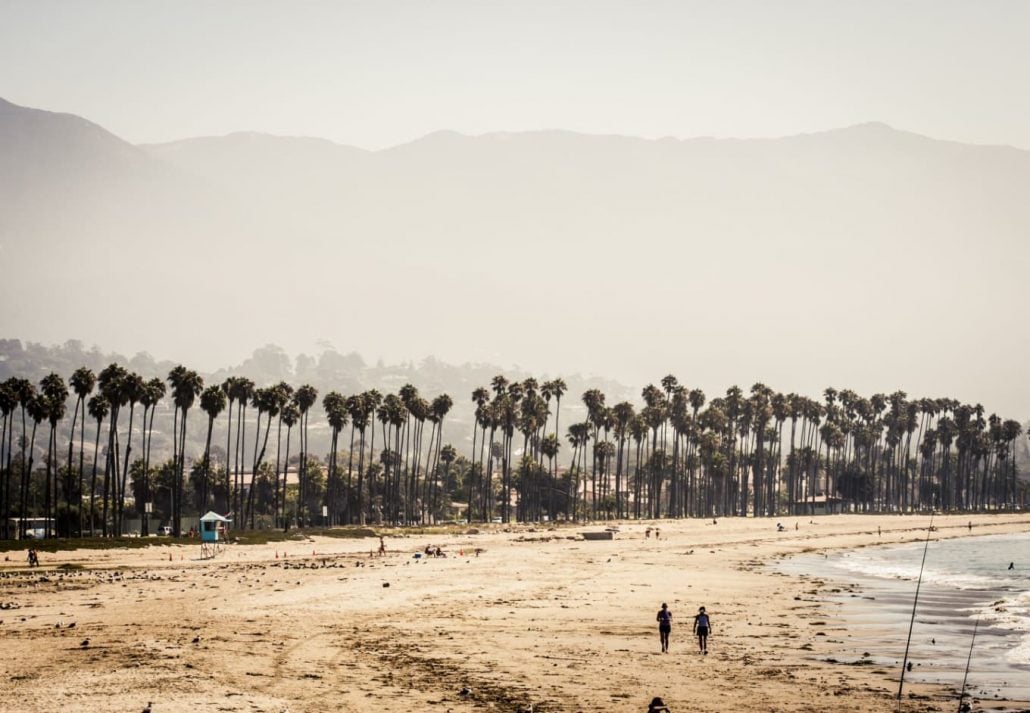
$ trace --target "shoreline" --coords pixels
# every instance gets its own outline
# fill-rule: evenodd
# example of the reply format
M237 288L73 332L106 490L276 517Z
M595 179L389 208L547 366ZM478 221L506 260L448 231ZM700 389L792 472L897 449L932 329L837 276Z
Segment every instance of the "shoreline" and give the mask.
M0 612L0 633L12 654L0 669L0 693L19 710L124 711L155 701L155 712L209 709L303 713L322 709L328 699L341 711L377 710L386 705L413 710L514 710L533 704L536 711L640 711L653 696L662 696L673 710L734 710L762 704L775 711L895 711L896 672L883 667L829 664L838 634L832 604L824 600L837 583L776 573L773 562L796 555L917 541L929 515L846 515L797 518L801 529L775 532L775 521L746 519L619 522L616 540L585 543L577 534L611 525L485 527L477 535L450 533L386 536L387 557L368 558L374 541L330 538L232 548L216 561L198 562L189 557L195 546L167 545L132 550L80 550L44 556L43 571L26 574L22 563L0 562L0 602L17 603L19 608ZM905 711L952 711L956 702L939 685L906 683ZM709 657L696 656L690 636L690 616L703 603L714 619ZM976 533L1030 530L1025 513L975 517ZM666 600L674 614L671 654L659 654L653 612ZM941 538L968 536L965 515L934 518ZM414 560L411 555L430 543L442 545L449 558ZM647 526L661 528L662 540L643 538ZM88 708L79 697L86 689L91 692Z
M823 557L805 553L782 559L776 567L789 575L826 580L842 588L823 586L826 604L832 608L834 622L847 630L846 640L839 641L841 663L891 668L896 683L905 646L897 633L908 629L916 580L898 574L898 569L876 574L847 560L866 549L884 550L886 556L875 561L895 560L908 549L923 550L919 542L882 544L868 548L839 550ZM932 579L922 583L909 661L915 665L906 676L906 686L929 685L951 693L957 699L972 641L975 611L983 613L1026 592L1003 583L963 582L964 586L948 586ZM1006 655L1015 647L1025 646L1026 627L1003 626L981 617L978 625L966 691L982 705L1009 700L1008 710L1030 709L1030 661L1010 660ZM936 541L990 539L983 547L999 542L1018 542L1025 539L1026 533L1001 534L980 532L930 541L931 552Z

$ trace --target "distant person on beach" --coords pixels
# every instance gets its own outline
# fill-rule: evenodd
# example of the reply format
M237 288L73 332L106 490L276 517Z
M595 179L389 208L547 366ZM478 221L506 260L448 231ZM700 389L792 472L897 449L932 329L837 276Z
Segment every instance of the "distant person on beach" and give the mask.
M656 541L657 540L660 539L660 530L659 528L655 528L654 532Z
M647 713L671 713L669 709L660 697L654 697L649 705Z
M39 560L37 551L34 549L29 549L28 554L28 562L30 567L39 567Z
M881 527L879 525L877 529L878 537L881 537L882 535Z
M971 533L972 528L972 524L971 521L969 521L968 525L968 529Z
M662 653L667 653L669 645L669 638L671 631L671 612L668 608L666 603L662 603L661 608L658 612L656 618L659 624L659 628L661 647Z
M1008 565L1008 570L1013 570L1014 568L1014 562L1010 562L1009 567Z
M645 530L645 539L650 539L652 528L648 526Z
M384 539L381 535L379 538L380 543L378 552L380 556L385 555L386 551Z
M698 637L699 649L702 654L707 655L707 641L708 637L711 632L711 626L709 617L704 606L700 606L698 614L694 616L693 630L694 634Z

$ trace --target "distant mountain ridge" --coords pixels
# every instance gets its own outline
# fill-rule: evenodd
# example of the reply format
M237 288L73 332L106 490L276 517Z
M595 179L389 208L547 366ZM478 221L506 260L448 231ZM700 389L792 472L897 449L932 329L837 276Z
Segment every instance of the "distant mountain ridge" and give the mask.
M1029 337L1019 328L1016 307L1030 298L1025 277L1030 261L1030 152L1005 146L977 146L928 138L876 122L776 139L644 139L558 131L496 132L473 137L445 131L380 151L368 151L323 140L242 133L134 147L87 120L3 103L0 107L0 255L17 268L0 280L0 320L6 333L48 343L78 337L126 352L181 353L184 337L204 363L233 363L243 358L242 346L273 340L298 353L318 338L395 361L431 352L448 361L520 364L529 370L604 373L624 383L645 383L672 371L701 386L764 380L780 389L813 392L832 382L870 393L902 386L914 393L944 393L1016 416L1030 413L1030 389L1021 375Z

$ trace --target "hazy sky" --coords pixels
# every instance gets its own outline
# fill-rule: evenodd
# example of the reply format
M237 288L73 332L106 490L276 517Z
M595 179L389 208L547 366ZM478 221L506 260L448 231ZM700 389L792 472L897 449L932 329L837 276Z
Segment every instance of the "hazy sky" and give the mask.
M604 0L576 2L188 2L180 1L66 2L0 0L0 95L16 103L84 115L132 142L155 142L243 130L323 137L368 148L388 146L443 128L469 133L547 128L656 137L784 135L875 120L940 138L1030 147L1030 2L1019 0L926 0L653 2Z

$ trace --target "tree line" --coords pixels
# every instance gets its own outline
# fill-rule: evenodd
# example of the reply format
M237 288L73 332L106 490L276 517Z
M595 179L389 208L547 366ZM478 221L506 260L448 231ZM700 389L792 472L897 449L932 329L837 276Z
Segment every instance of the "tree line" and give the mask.
M446 393L427 400L410 383L386 396L374 389L347 396L333 390L321 396L321 409L330 434L328 454L311 453L308 422L320 395L310 384L294 387L284 382L262 386L238 375L207 387L199 373L178 365L164 378L145 378L114 363L96 373L82 366L66 380L52 372L37 384L14 376L0 383L0 505L6 537L26 536L32 517L54 524L58 536L124 535L127 515L142 517L141 534L149 534L148 504L158 506L153 516L169 519L177 536L184 517L211 509L231 514L238 528L355 524L428 524L455 516L458 503L469 522L795 515L822 509L869 512L982 511L1023 507L1027 492L1014 458L1021 425L952 399L911 399L902 391L863 397L850 390L825 389L821 401L755 384L748 393L735 386L710 401L700 389L688 389L671 375L643 389L639 406L625 400L608 406L604 392L591 388L581 395L586 418L567 425L562 439L560 411L567 387L563 379L510 381L501 375L471 393L474 415L470 450L466 454L443 442L443 424L454 403ZM171 455L152 464L153 425L160 406L171 406ZM188 452L187 422L207 417L204 452ZM219 418L227 424L224 451L211 440Z

